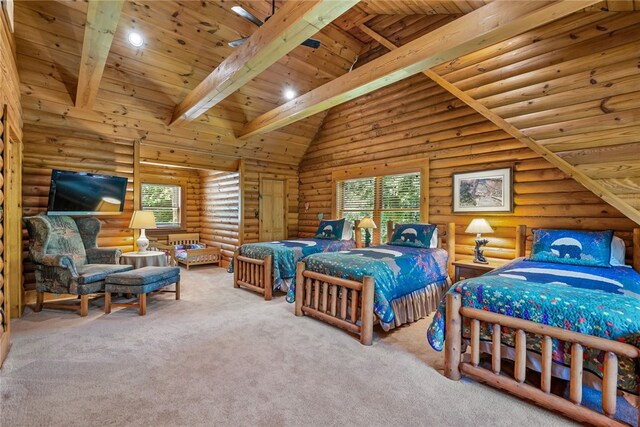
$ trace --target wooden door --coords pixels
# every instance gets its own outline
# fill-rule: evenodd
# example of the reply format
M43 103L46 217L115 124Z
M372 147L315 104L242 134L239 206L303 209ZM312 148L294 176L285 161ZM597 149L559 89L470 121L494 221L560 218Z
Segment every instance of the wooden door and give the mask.
M286 181L281 179L274 179L262 178L260 182L260 241L269 241L285 239L287 227L286 220Z

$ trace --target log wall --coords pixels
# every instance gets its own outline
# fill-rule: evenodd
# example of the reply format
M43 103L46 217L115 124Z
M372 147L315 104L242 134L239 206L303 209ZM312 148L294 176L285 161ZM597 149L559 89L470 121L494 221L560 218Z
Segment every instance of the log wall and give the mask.
M14 39L9 30L4 13L0 13L0 206L3 210L0 214L0 367L9 351L10 341L10 328L9 319L19 315L21 303L20 297L21 277L21 264L20 223L21 219L20 202L20 164L22 148L22 117L18 71L16 65Z
M200 196L201 212L199 225L201 241L211 246L221 247L223 259L222 265L226 267L240 241L239 233L240 227L240 176L238 172L228 172L200 171L200 181L201 191Z
M182 193L182 222L181 227L173 229L159 229L145 231L148 236L159 240L166 243L167 235L173 233L196 233L200 232L200 214L201 210L200 203L200 177L199 170L195 169L166 166L146 164L144 163L140 165L140 183L169 184L180 185Z
M473 217L480 216L486 218L496 230L484 254L493 260L514 258L515 226L522 223L532 227L546 227L592 229L612 228L623 232L629 244L634 223L589 191L422 75L418 75L335 108L329 112L321 130L306 154L300 167L300 235L307 237L314 233L318 224L317 214L321 212L328 218L331 214L331 175L333 171L377 163L391 163L428 156L430 164L430 222L440 224L453 222L457 224L456 249L457 259L472 258L475 236L464 234L464 230ZM514 167L514 189L515 211L509 214L453 214L452 209L452 173L506 167ZM306 201L311 205L304 211Z

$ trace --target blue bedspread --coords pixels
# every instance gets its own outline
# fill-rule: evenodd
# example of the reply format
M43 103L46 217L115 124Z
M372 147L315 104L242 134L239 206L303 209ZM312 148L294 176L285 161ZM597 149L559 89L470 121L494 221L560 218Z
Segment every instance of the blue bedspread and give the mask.
M243 244L239 249L240 255L251 258L258 259L263 259L270 254L273 258L273 290L279 290L282 286L285 279L293 279L295 276L297 262L308 255L323 252L330 252L347 250L356 246L354 240L330 240L326 239L305 238L305 239L276 241L272 242ZM229 265L228 272L233 272L233 261Z
M394 314L390 304L392 300L409 294L414 291L435 283L443 287L448 280L447 265L448 256L446 251L442 249L427 249L403 246L382 245L374 247L357 249L343 252L318 254L309 256L303 260L307 270L342 278L359 281L365 276L373 276L375 280L374 311L382 323L391 323L394 319ZM292 303L295 299L295 284L290 287L286 300Z
M462 297L462 305L532 321L582 333L629 343L638 347L640 342L640 275L630 268L621 267L601 268L528 261L517 259L500 268L480 277L456 283L449 292L459 292ZM442 301L427 332L427 338L431 346L438 351L443 350L445 334L445 301ZM637 395L635 361L620 357L619 366L619 388ZM603 355L594 350L585 349L585 369L600 376L603 368ZM553 361L570 366L570 344L553 340ZM503 344L514 346L513 331L503 328ZM527 339L527 348L540 353L540 339ZM491 332L483 325L481 339L491 340ZM468 322L464 322L463 335L468 338L469 332Z

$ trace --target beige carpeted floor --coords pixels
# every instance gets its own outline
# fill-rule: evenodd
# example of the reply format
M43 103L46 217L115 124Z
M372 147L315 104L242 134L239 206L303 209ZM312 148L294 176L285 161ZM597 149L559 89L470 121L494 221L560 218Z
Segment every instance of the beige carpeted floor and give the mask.
M93 305L87 318L60 311L26 312L24 317L12 322L13 347L0 374L0 421L7 426L64 425L168 425L299 426L306 425L467 426L543 426L566 425L569 421L490 388L468 381L452 382L441 375L442 355L432 350L425 341L427 319L384 335L377 329L372 347L361 346L353 336L309 318L296 318L281 294L269 303L249 291L233 289L231 275L218 268L195 268L190 272L183 271L183 300L175 301L169 293L150 299L147 316L139 317L134 309L117 309L108 316Z

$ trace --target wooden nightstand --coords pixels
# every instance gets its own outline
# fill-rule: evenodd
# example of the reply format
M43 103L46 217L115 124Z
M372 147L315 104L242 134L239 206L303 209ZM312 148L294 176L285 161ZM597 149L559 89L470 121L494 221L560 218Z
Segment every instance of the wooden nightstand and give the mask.
M469 279L474 278L480 276L501 266L505 264L501 262L489 262L489 264L481 264L475 263L471 260L462 260L453 262L453 264L455 267L455 278L454 283L464 279Z

